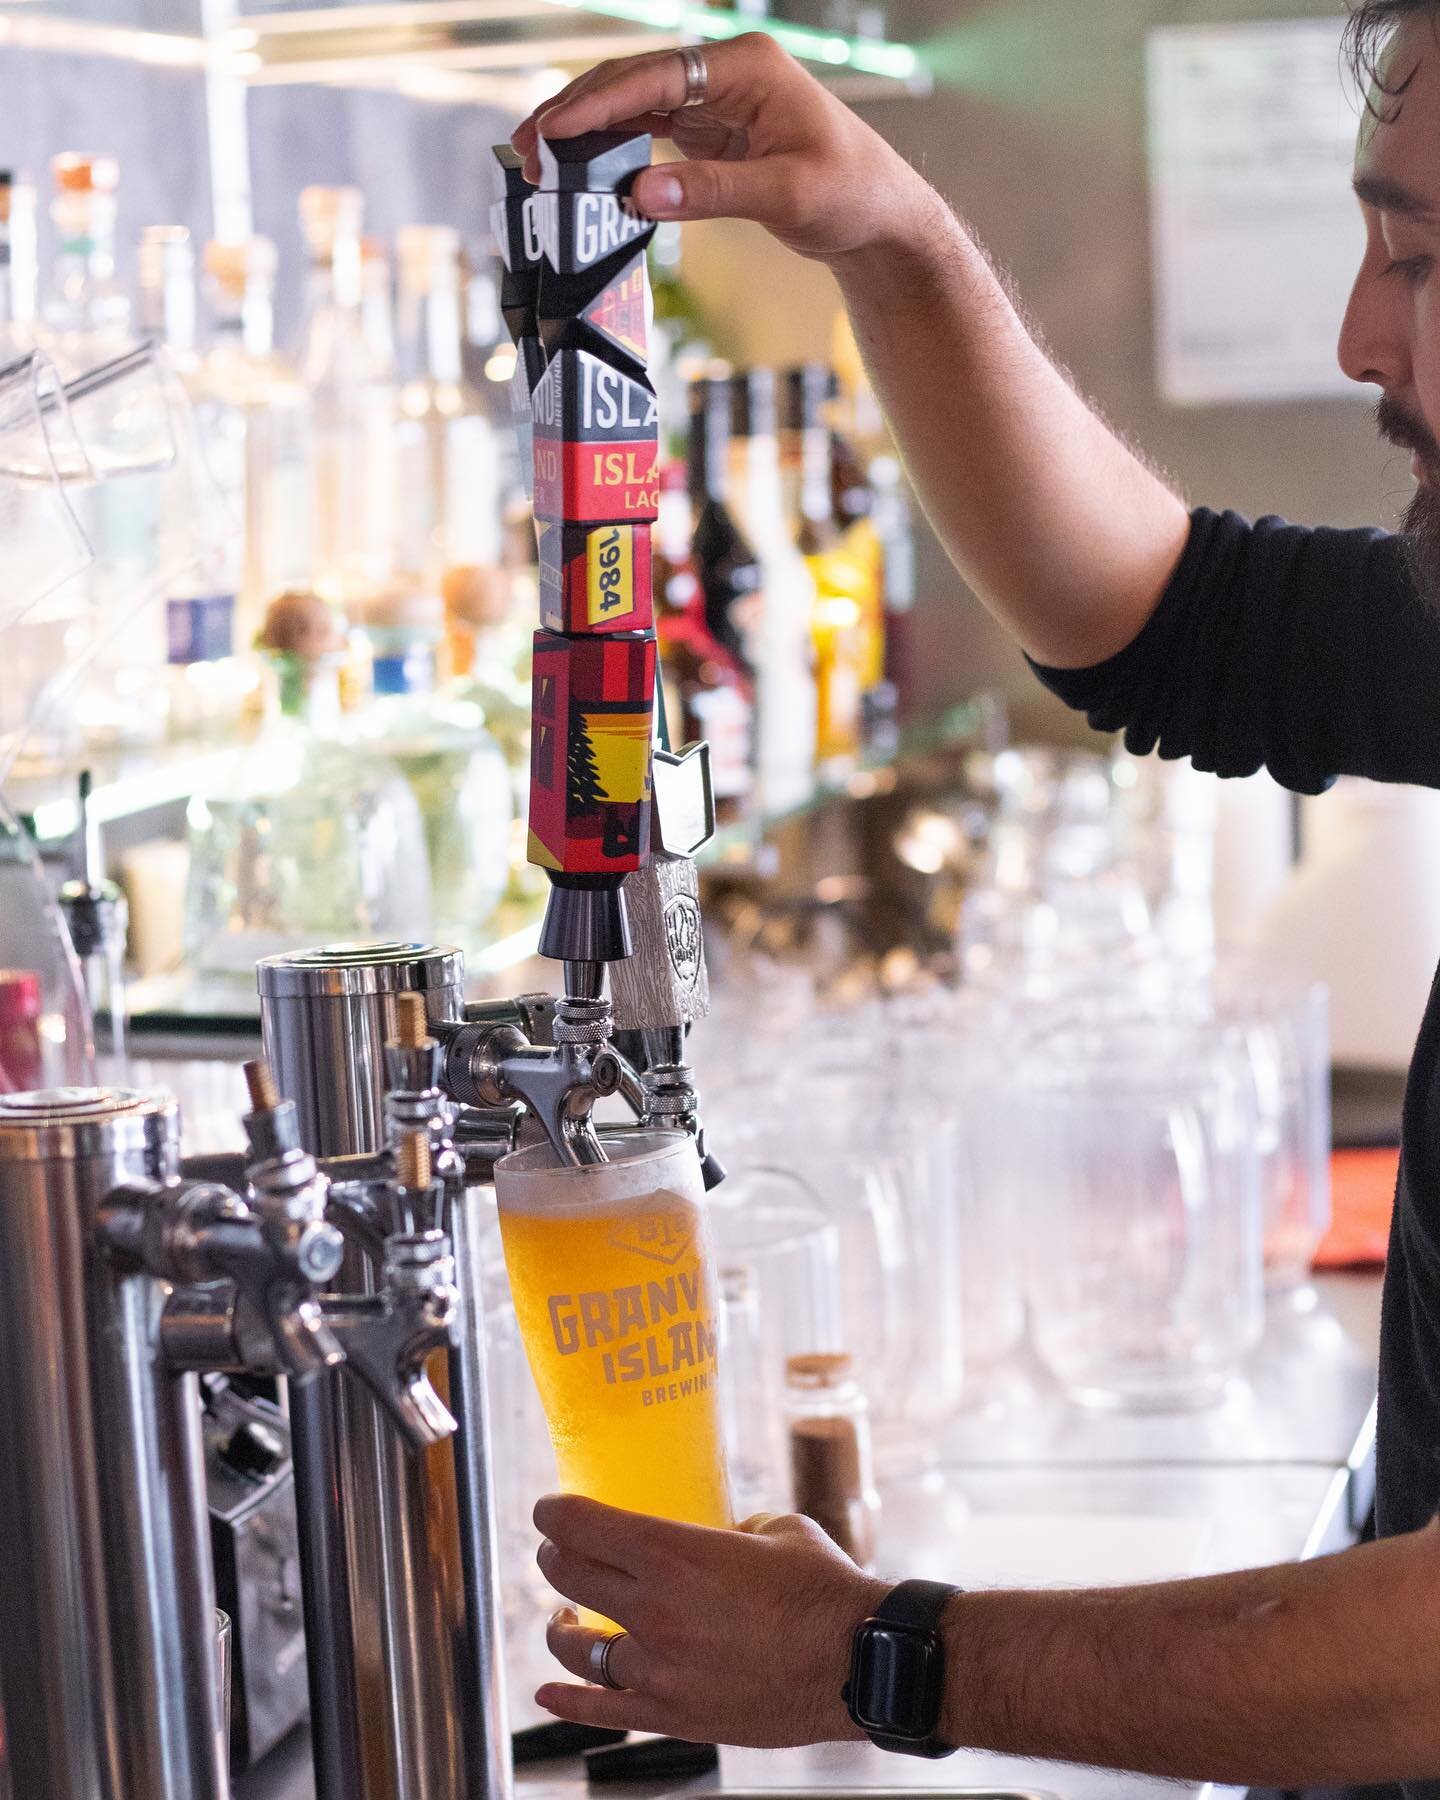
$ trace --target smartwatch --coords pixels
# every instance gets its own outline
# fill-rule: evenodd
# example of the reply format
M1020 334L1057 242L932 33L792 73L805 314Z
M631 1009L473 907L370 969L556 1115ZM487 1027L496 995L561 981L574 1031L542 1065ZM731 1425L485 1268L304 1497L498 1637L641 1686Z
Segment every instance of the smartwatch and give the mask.
M944 1650L939 1630L940 1618L952 1597L963 1590L941 1583L911 1579L894 1588L875 1612L854 1630L850 1677L841 1693L851 1718L879 1749L934 1759L952 1754L956 1748L937 1736L943 1698Z

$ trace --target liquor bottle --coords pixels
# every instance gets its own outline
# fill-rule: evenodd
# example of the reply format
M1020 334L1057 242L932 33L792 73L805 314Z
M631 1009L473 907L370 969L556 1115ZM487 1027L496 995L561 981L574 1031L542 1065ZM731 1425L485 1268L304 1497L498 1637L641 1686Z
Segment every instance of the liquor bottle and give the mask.
M55 189L50 211L55 235L55 258L50 288L43 310L45 348L67 377L81 373L125 349L132 343L130 304L115 276L116 193L120 170L114 157L71 152L58 155L51 163Z
M12 170L0 168L0 363L11 361L30 350L34 343L36 291L36 236L35 195L33 187Z
M94 655L73 705L90 745L102 748L153 744L164 736L166 710L155 702L166 686L165 610L159 603L162 482L154 467L136 468L134 422L148 412L142 432L152 434L159 407L110 406L106 399L103 431L93 417L77 418L93 465L105 478L73 497L96 560L68 599L88 614L88 641ZM55 257L39 334L40 345L68 380L106 362L135 345L130 301L115 279L115 225L119 169L114 157L65 152L52 160Z
M877 527L875 497L866 467L850 440L838 431L830 431L831 495L845 555L860 577L857 595L861 611L860 681L863 731L867 744L876 749L892 749L895 735L896 692L887 667L886 546Z
M339 703L344 640L336 612L312 590L283 595L269 607L261 636L269 673L267 717L257 741L233 753L216 781L194 794L187 812L190 859L185 936L189 966L202 975L235 977L253 986L257 958L319 942L420 937L429 933L429 874L424 826L411 786L392 762L347 732Z
M837 374L833 390L832 423L842 442L837 448L837 514L850 517L849 531L858 553L870 558L877 573L880 593L877 632L871 651L872 666L884 669L866 695L867 730L873 743L894 743L908 683L906 667L907 618L915 598L915 560L912 505L908 486L877 399L871 387L847 316L837 313L832 340L832 360Z
M389 254L382 239L367 235L361 238L361 317L362 329L376 363L387 379L394 379L397 368L397 358L392 274Z
M865 620L867 571L849 552L835 520L832 496L831 442L826 416L830 371L821 363L807 363L786 371L783 393L781 460L785 512L815 583L816 595L812 626L816 662L817 712L816 757L822 770L836 770L853 761L863 745L862 700L868 671Z
M757 777L762 808L770 815L802 803L813 793L817 702L811 623L815 606L815 582L791 536L782 508L774 372L761 368L736 373L730 380L732 438L730 455L733 499L737 521L759 560L763 598L749 660L755 671L757 700Z
M310 397L312 428L312 506L314 583L323 596L342 605L384 583L391 569L395 535L394 390L383 356L364 327L360 226L364 204L354 188L308 187L300 195L300 214L310 257L309 295L300 368Z
M472 955L484 946L483 928L506 890L511 854L512 782L503 757L477 704L439 695L436 690L437 653L443 633L443 608L438 596L401 587L368 599L358 620L371 651L373 697L350 724L351 740L381 755L401 771L416 798L424 828L430 876L432 933Z
M397 432L400 514L398 564L406 574L436 592L448 567L500 565L504 475L499 435L479 396L462 375L459 235L445 226L413 226L400 233L400 402Z
M487 729L504 754L521 806L528 788L530 733L529 632L521 622L524 613L516 604L511 571L486 565L453 565L446 571L442 585L445 623L445 653L449 697L479 706Z
M278 257L270 239L255 236L240 243L210 243L204 257L213 340L202 361L195 399L213 474L243 521L243 562L236 611L236 642L244 649L255 643L269 601L306 580L310 565L310 448L308 399L297 370L274 349L274 281Z
M137 263L136 321L140 334L163 344L170 361L190 391L198 368L196 266L189 230L181 226L148 226L141 231Z
M752 685L740 661L719 644L708 626L706 592L693 546L693 508L684 464L672 461L662 467L652 572L666 734L673 749L704 738L710 743L711 776L718 821L730 823L742 815L753 785L754 709ZM703 466L690 476L696 487L704 487L706 476Z
M164 697L165 728L173 739L221 733L237 724L256 685L252 667L235 657L235 615L242 557L243 496L223 490L224 444L239 428L217 399L201 408L201 361L197 349L196 261L188 229L153 226L143 230L139 246L136 318L142 334L161 344L192 405L175 423L189 467L183 486L169 471L133 477L129 484L156 540L151 563L162 595L167 664Z
M664 451L667 456L682 461L687 453L685 395L689 383L702 373L711 353L709 335L690 286L684 281L681 262L683 235L679 222L658 223L648 252L654 315L651 333L650 379L658 398Z

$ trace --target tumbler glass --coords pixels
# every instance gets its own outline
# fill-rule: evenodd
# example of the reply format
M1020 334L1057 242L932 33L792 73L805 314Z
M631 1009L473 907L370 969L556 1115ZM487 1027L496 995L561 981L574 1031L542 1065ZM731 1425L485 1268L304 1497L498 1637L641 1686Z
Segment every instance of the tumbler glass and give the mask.
M818 1195L800 1176L780 1168L738 1168L708 1197L723 1308L721 1389L732 1496L740 1516L788 1508L788 1469L784 1427L787 1365L793 1357L840 1352L844 1343L841 1324L839 1233Z
M1029 1232L1028 1293L1033 1347L1069 1395L1084 1404L1135 1409L1181 1408L1214 1402L1260 1338L1263 1322L1259 1173L1252 1071L1233 1034L1200 1023L1106 1020L1096 1025L1068 1025L1031 1046L1018 1071L1007 1124Z
M1323 983L1275 978L1240 966L1228 969L1221 965L1214 980L1216 1015L1241 1035L1251 1060L1257 1095L1257 1139L1260 1152L1265 1284L1270 1293L1294 1292L1307 1284L1314 1254L1331 1221L1330 1174L1331 1130L1328 993Z
M584 1167L565 1164L547 1143L502 1158L494 1173L502 1239L519 1330L543 1405L563 1488L623 1508L704 1525L729 1526L731 1518L717 1376L719 1306L699 1159L693 1140L684 1134L634 1131L606 1137L607 1163Z
M903 1397L910 1374L916 1309L908 1286L911 1252L901 1184L903 1169L878 1140L868 1115L876 1103L858 1075L818 1075L797 1060L804 1071L790 1079L769 1074L724 1088L707 1101L707 1133L735 1176L765 1169L785 1171L801 1179L815 1194L837 1234L841 1324L844 1344L856 1357L877 1415Z

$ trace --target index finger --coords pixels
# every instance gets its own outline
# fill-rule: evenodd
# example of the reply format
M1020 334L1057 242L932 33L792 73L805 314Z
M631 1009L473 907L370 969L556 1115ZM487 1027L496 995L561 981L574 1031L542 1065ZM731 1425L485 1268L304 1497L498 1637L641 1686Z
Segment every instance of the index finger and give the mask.
M517 132L516 139L532 125L544 137L568 137L618 126L645 115L674 113L685 106L687 69L678 49L652 52L608 62L583 76L540 109ZM764 86L763 71L770 59L782 54L771 37L751 31L728 42L704 45L707 78L704 105L706 114L734 127L749 124ZM527 149L516 140L517 151Z
M638 77L641 92L663 96L624 111L613 105L604 111L605 128L617 127L632 116L670 112L683 103L685 90L684 64L676 50L664 50L608 60L585 71L534 110L515 130L510 141L517 152L528 157L535 148L542 117L546 124L545 136L569 136L600 127L583 124L550 129L551 114L567 120L571 108L596 91L626 82L635 92ZM669 64L671 79L667 84L662 71L658 79L648 76L649 69Z
M558 1546L636 1576L652 1573L667 1557L692 1547L695 1537L709 1535L707 1529L609 1506L581 1495L547 1495L536 1502L533 1518L540 1533Z

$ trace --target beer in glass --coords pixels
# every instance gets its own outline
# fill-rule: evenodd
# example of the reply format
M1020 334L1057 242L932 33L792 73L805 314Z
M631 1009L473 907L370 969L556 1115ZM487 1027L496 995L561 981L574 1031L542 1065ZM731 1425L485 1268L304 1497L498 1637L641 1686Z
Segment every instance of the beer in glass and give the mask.
M504 1157L494 1174L504 1251L518 1324L546 1415L562 1489L630 1510L714 1527L732 1524L716 1374L718 1307L699 1159L693 1140L681 1133L635 1131L605 1137L608 1163L582 1167L563 1164L548 1143Z

